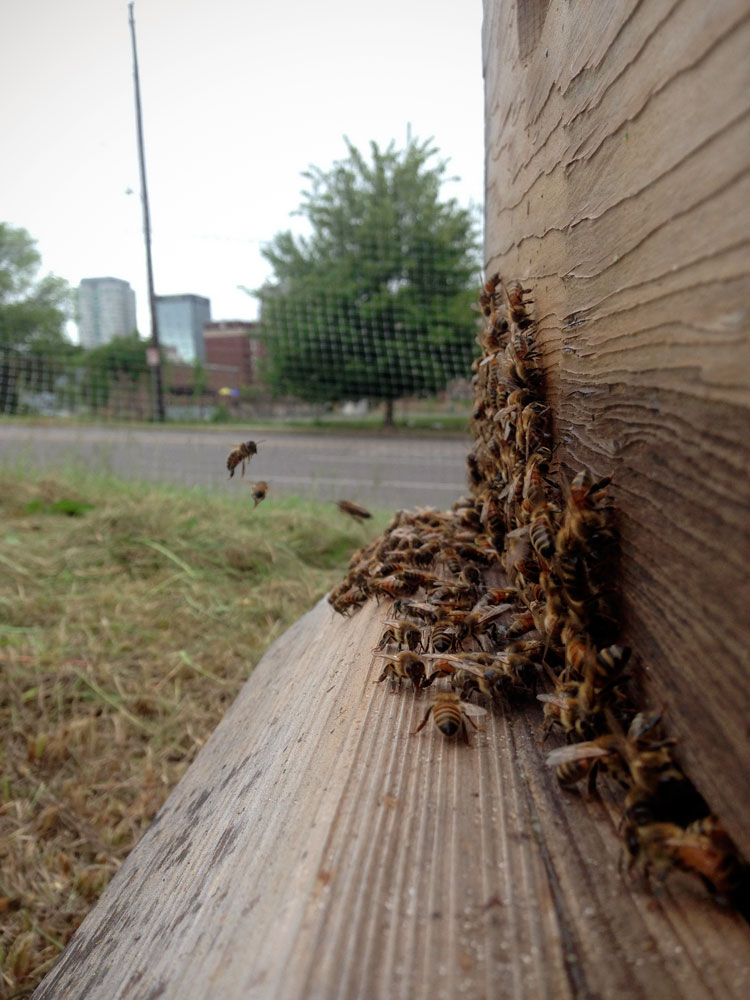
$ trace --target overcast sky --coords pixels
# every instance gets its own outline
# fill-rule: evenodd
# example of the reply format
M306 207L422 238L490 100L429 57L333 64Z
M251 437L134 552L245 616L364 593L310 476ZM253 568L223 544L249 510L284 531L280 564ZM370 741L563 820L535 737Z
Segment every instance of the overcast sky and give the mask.
M137 0L135 10L157 294L195 293L211 298L213 319L254 318L257 303L236 286L258 287L270 273L259 248L280 230L300 225L289 215L300 203L301 172L311 164L324 168L345 156L344 134L362 149L371 141L404 145L409 125L415 138L433 139L459 181L445 190L465 205L483 202L483 90L481 56L481 0L278 0ZM128 9L127 0L1 0L0 5L0 136L0 220L26 228L37 241L44 267L77 285L81 278L110 275L128 280L136 291L140 333L149 334Z

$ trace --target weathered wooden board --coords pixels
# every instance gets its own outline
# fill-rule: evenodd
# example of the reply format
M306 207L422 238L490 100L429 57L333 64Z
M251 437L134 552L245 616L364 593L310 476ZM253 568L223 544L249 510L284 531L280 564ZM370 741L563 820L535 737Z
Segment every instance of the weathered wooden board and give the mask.
M533 290L561 467L615 474L614 498L621 511L624 633L643 669L650 698L667 709L668 726L680 740L678 756L690 777L750 857L750 241L750 10L746 0L661 0L657 2L578 0L485 0L483 43L486 86L486 269L523 282Z
M349 622L335 616L323 601L270 649L203 750L37 992L34 1000L246 1000L386 998L390 1000L534 998L743 998L750 994L750 931L744 920L712 903L696 881L677 875L658 900L617 873L619 842L613 828L617 811L605 802L561 792L539 746L540 708L489 715L484 733L472 733L472 747L445 740L433 726L410 736L423 716L428 698L373 685L383 664L368 653L381 635L384 610L370 603Z

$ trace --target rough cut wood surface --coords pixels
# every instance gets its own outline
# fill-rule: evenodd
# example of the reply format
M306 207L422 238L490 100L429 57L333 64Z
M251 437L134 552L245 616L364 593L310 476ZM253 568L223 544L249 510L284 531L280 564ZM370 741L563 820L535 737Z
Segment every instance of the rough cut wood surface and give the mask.
M746 0L660 0L656 2L581 0L485 0L483 47L486 84L486 272L522 280L533 292L561 466L615 474L614 498L621 511L625 635L642 666L652 701L665 708L683 767L750 857L750 81L750 11Z
M538 743L541 711L492 714L469 746L446 740L432 725L414 736L429 699L373 685L383 664L368 653L380 637L385 609L370 603L350 621L339 618L323 601L270 648L237 700L37 992L34 1000L270 1000L351 1000L548 998L743 998L750 995L750 933L744 920L710 902L697 880L677 875L659 900L617 874L618 844L608 803L561 792Z

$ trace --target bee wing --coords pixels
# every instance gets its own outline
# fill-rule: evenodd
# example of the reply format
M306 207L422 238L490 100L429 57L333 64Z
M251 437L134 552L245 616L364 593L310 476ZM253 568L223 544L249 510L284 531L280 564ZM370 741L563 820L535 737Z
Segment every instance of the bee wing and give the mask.
M442 653L427 653L420 654L425 661L433 661L436 667L438 663L442 663L447 666L463 666L463 662L458 656Z
M484 708L471 702L461 701L461 710L467 715L475 718L479 718L488 714L487 709Z
M598 758L610 755L612 751L595 745L593 742L587 742L560 747L553 750L546 756L546 764L549 766L555 766L572 761L584 759Z
M641 738L648 731L656 726L661 719L662 715L661 711L657 712L640 712L631 721L627 734L629 739L635 741Z
M554 704L561 708L567 707L569 703L569 699L565 696L554 694L541 693L543 694L537 694L536 699L542 702Z
M479 620L479 624L482 625L499 617L507 611L513 608L514 604L506 603L505 604L501 604L491 609L481 616Z

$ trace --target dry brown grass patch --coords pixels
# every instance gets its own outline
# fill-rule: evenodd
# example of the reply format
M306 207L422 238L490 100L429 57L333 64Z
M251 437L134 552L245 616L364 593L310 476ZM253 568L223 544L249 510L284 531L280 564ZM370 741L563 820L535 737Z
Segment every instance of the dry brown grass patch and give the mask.
M45 973L219 721L268 644L340 579L353 548L382 531L385 515L365 529L350 523L332 507L287 499L269 501L254 511L244 491L235 500L187 490L159 489L77 476L31 480L13 470L4 470L0 502L0 723L3 735L0 766L0 999L33 987Z

